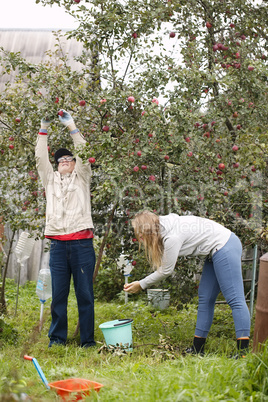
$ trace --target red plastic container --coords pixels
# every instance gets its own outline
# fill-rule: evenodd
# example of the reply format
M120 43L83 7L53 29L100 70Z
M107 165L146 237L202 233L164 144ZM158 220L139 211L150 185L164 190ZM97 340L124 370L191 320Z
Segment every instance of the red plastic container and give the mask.
M90 394L93 389L98 392L103 385L99 383L85 379L77 378L64 379L66 380L57 381L49 383L50 388L55 390L59 394L63 400L68 401L82 400L85 396Z

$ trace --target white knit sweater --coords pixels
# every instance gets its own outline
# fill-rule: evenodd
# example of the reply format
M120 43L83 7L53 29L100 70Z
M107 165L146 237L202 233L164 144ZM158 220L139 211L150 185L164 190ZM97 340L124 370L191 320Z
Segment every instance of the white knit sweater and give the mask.
M140 280L140 286L144 289L171 275L175 267L178 256L193 256L202 255L206 256L210 254L212 255L226 244L230 237L231 231L220 224L208 219L190 215L182 216L172 213L165 216L160 216L161 234L162 238L163 238L164 250L162 265L158 270Z

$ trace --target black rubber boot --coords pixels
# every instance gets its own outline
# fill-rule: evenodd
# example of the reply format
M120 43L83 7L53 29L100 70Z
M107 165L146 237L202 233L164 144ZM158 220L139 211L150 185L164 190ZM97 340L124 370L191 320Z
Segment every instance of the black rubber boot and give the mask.
M204 355L204 348L206 340L206 338L196 337L195 335L192 347L189 348L185 350L185 353L188 354L198 354L202 356Z

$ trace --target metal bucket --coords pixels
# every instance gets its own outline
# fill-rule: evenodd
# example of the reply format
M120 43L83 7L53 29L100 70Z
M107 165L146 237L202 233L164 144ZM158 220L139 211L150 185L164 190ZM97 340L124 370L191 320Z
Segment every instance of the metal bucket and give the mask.
M147 295L149 303L150 303L154 306L153 307L157 308L161 310L168 308L170 300L170 294L168 290L166 289L147 289Z

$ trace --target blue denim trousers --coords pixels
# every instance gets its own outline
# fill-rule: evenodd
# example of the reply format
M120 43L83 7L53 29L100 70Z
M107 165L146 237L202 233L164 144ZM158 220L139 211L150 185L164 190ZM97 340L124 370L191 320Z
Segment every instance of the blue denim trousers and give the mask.
M67 337L68 326L67 313L67 306L70 287L71 275L73 278L74 287L77 301L80 325L80 341L81 345L87 344L94 345L94 305L93 282L93 276L95 264L95 254L92 239L84 239L80 240L65 241L51 240L50 256L50 266L52 282L52 295L51 312L52 320L49 332L50 344L57 343L65 344Z
M233 232L226 245L214 253L211 259L206 259L204 265L198 292L199 301L195 334L197 336L206 338L211 327L214 314L214 310L216 299L220 290L231 308L235 326L236 338L247 337L250 335L250 317L249 310L246 303L244 291L241 264L242 246L238 237Z

